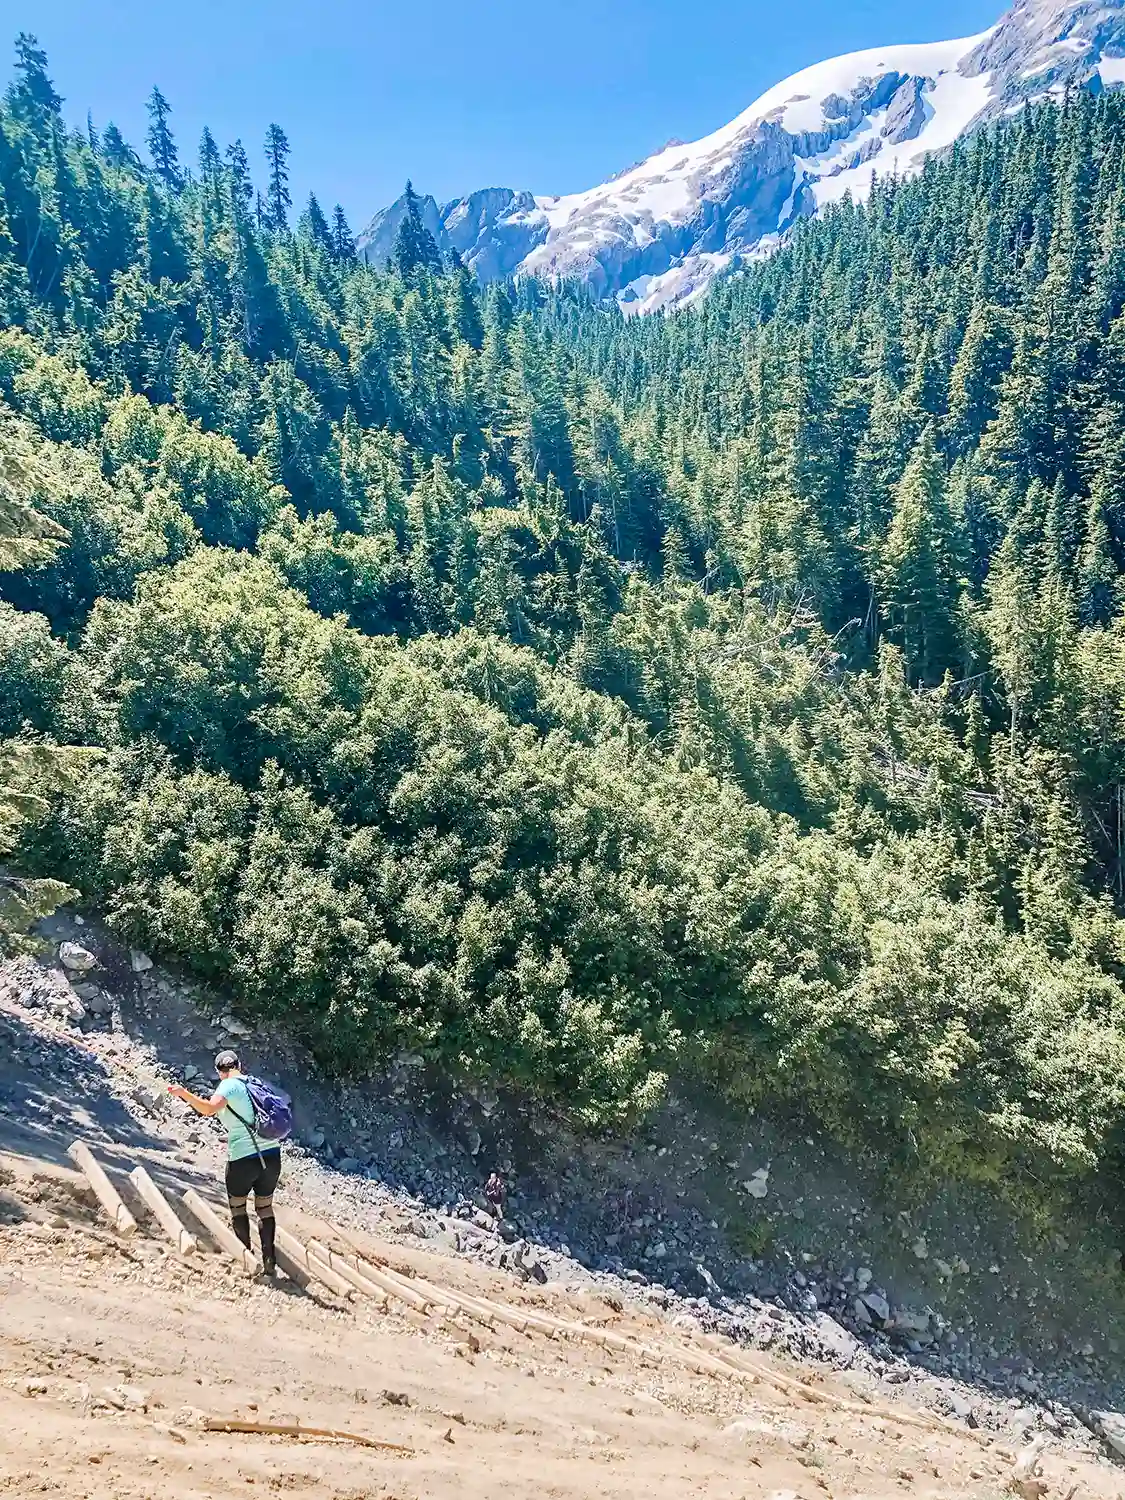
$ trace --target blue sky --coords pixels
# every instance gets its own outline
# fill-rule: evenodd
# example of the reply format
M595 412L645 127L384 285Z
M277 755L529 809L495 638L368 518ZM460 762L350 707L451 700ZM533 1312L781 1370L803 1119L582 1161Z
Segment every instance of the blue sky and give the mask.
M996 0L919 0L908 9L889 0L799 0L770 4L715 0L578 0L538 5L522 0L304 0L194 0L188 5L149 0L5 0L8 40L22 28L37 33L72 121L114 119L135 146L143 146L145 99L156 82L169 99L181 154L193 158L202 126L209 123L220 145L241 136L257 172L266 126L276 119L290 136L295 202L314 187L325 206L342 201L355 230L400 191L405 178L442 200L484 185L506 185L548 194L588 188L675 138L690 140L728 121L771 84L812 61L869 46L969 35L991 24L1004 6Z

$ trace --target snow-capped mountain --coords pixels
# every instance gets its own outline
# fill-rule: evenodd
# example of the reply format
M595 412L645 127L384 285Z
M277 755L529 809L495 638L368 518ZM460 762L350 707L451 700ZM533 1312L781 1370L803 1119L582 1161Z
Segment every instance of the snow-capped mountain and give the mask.
M693 300L714 278L746 257L768 250L794 221L844 196L864 196L873 173L906 175L978 124L1019 109L1024 101L1078 86L1097 89L1125 85L1125 0L1019 0L992 29L967 39L869 49L811 65L766 92L733 121L694 143L675 142L594 189L564 196L542 196L506 188L487 188L445 205L422 199L424 221L444 249L456 249L483 282L514 273L582 279L629 311L651 311ZM388 259L405 206L403 198L375 216L360 239L361 252L375 264Z

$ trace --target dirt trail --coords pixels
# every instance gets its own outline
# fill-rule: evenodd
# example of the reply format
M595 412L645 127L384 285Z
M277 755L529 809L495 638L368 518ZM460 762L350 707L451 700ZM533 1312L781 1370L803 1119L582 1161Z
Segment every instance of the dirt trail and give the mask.
M728 1343L727 1351L762 1368L762 1381L693 1372L676 1363L466 1319L436 1319L292 1285L251 1283L213 1250L185 1262L172 1254L124 1176L139 1161L172 1197L191 1186L216 1199L221 1167L214 1132L169 1108L153 1053L127 1035L116 1012L106 1030L83 1033L29 998L17 963L0 998L0 1495L126 1500L270 1494L337 1500L471 1500L475 1497L769 1497L773 1500L857 1499L890 1495L997 1498L1009 1493L1015 1459L1033 1432L1044 1447L1041 1476L1017 1492L1029 1500L1125 1499L1125 1470L1113 1467L1068 1412L969 1403L988 1431L940 1418L945 1387L932 1377L892 1385L857 1357L846 1372ZM296 1147L287 1153L282 1222L304 1238L328 1217L376 1243L389 1262L449 1289L604 1328L637 1343L698 1355L705 1345L686 1304L584 1270L554 1255L547 1286L520 1279L480 1247L466 1254L451 1220L421 1248L418 1200L324 1166ZM87 1137L136 1212L142 1232L125 1243L116 1239L65 1151L75 1136ZM406 1454L328 1441L207 1431L207 1417L340 1429L410 1449ZM197 1021L162 991L147 1020L163 1026L162 1059ZM793 1316L771 1307L782 1328Z
M214 1253L182 1263L148 1233L121 1244L106 1228L79 1174L26 1155L0 1158L0 1495L82 1497L86 1500L202 1500L262 1493L330 1500L472 1500L476 1497L752 1497L970 1496L996 1500L1012 1473L1012 1451L988 1435L919 1432L901 1423L794 1400L766 1383L750 1387L534 1334L438 1324L292 1287L249 1282ZM610 1299L553 1288L534 1294L558 1316L596 1320L651 1341L687 1341L686 1331ZM1043 1455L1045 1494L1125 1497L1121 1471L1058 1444ZM347 1430L409 1447L408 1456L337 1442L205 1432L204 1417L286 1422ZM529 1290L484 1268L457 1266L459 1285L501 1300L529 1300ZM820 1393L853 1405L865 1396L846 1381L760 1357L782 1377L811 1379ZM433 1277L452 1268L442 1257L390 1252ZM299 1233L311 1227L297 1189L288 1201L287 1222Z
M1087 1216L1046 1226L1035 1216L1015 1216L995 1194L935 1183L913 1200L894 1176L848 1155L823 1137L719 1108L717 1102L676 1091L638 1137L611 1142L576 1135L529 1100L426 1068L419 1057L402 1054L377 1075L347 1084L327 1077L285 1030L231 1014L230 999L122 947L94 917L60 911L42 930L59 958L0 962L0 1148L27 1146L59 1162L76 1128L88 1129L105 1150L144 1150L176 1143L198 1160L211 1136L206 1122L168 1110L167 1081L209 1079L218 1047L237 1045L252 1069L280 1082L293 1093L297 1127L288 1175L338 1208L344 1200L362 1216L399 1206L417 1239L502 1268L510 1248L477 1229L484 1177L497 1167L509 1181L508 1222L552 1281L599 1281L686 1313L742 1343L875 1374L885 1383L922 1382L943 1409L991 1428L1074 1429L1076 1412L1102 1408L1125 1414L1125 1284L1109 1219ZM63 973L62 943L88 948L92 969ZM46 1021L65 1035L59 1044L34 1039Z

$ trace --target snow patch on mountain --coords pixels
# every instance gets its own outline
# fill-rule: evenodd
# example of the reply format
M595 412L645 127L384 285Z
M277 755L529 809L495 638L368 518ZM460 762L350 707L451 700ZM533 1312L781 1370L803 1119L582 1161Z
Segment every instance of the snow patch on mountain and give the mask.
M616 294L618 304L625 316L662 311L678 306L690 306L702 297L715 279L734 263L733 255L720 253L703 253L688 257L665 272L657 275L646 274L635 278Z
M907 176L979 123L1013 113L1029 99L1060 96L1069 86L1106 87L1125 84L1125 0L1019 0L996 25L976 36L949 41L872 48L813 64L774 86L729 123L693 143L671 142L648 158L587 191L551 196L491 187L445 205L423 199L423 218L443 249L457 251L483 282L513 274L584 280L600 297L615 297L626 314L657 311L698 299L713 279L775 246L794 222L850 195L865 198L873 174ZM376 216L361 239L362 254L377 264L389 258L405 202L401 200Z
M692 264L723 266L799 216L866 185L877 157L881 168L907 172L928 152L945 149L984 107L989 97L989 74L966 78L956 71L958 62L988 37L987 33L951 42L873 49L815 64L767 91L732 122L698 141L670 146L610 181L581 193L535 199L536 208L546 217L547 233L522 262L521 272L559 276L578 274L597 282L599 269L610 284L632 255L658 248L618 292L619 297L643 278L664 288L685 281L670 232L682 226L703 230L686 249L720 259ZM745 224L726 232L721 250L708 243L707 232L718 217L717 206L733 199L732 187L741 166L751 156L763 157L754 185L759 199L773 176L776 187ZM771 149L778 160L769 174ZM640 300L651 310L648 292ZM656 305L668 305L663 291Z
M965 78L951 66L936 70L931 87L920 93L921 127L902 143L901 155L893 146L883 145L891 133L887 122L890 108L874 112L854 135L836 143L827 153L807 159L797 158L818 208L841 199L847 191L857 198L864 196L869 185L874 157L882 153L884 160L878 164L885 171L888 165L900 176L916 171L928 157L946 150L986 108L990 95L990 73ZM866 155L865 146L881 143L881 151Z

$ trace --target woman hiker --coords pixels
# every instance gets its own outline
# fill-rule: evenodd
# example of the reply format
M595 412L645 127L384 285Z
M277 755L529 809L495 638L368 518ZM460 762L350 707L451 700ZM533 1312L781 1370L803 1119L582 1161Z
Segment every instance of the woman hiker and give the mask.
M227 1049L216 1056L214 1065L221 1081L209 1099L196 1095L180 1084L169 1085L169 1093L185 1102L203 1117L217 1116L228 1135L228 1154L225 1182L234 1233L248 1250L252 1249L248 1205L250 1194L254 1195L265 1275L272 1277L276 1274L275 1248L275 1224L272 1199L281 1174L281 1148L276 1141L259 1140L254 1134L255 1110L247 1087L242 1078L238 1054Z

